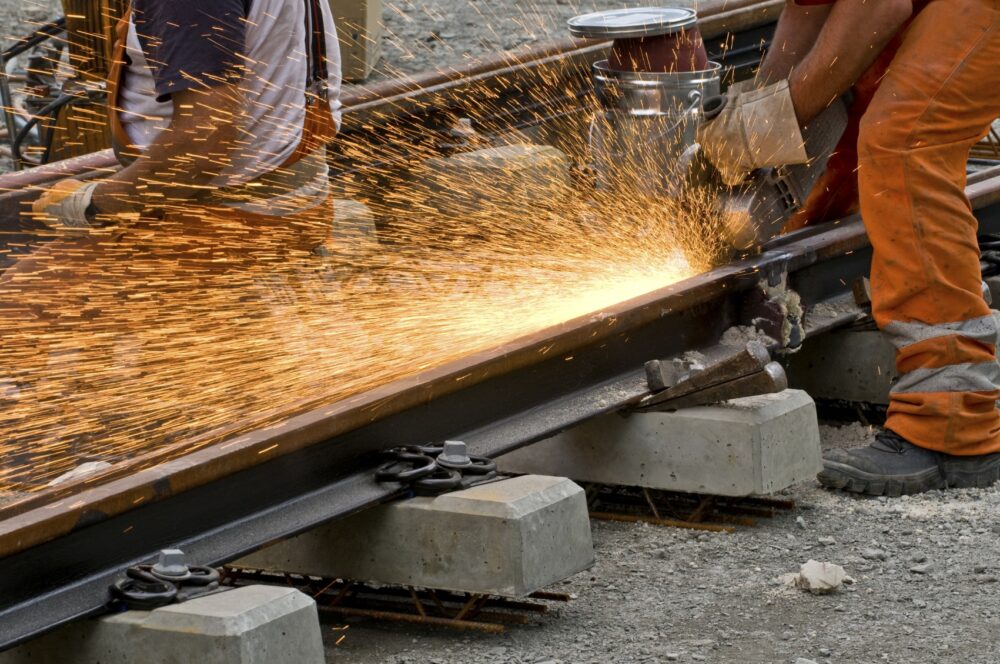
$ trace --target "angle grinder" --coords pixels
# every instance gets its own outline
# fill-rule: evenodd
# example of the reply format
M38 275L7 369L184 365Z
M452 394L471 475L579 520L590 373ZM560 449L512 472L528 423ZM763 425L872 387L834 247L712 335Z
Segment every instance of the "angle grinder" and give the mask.
M723 110L726 98L721 95L721 66L709 60L698 28L696 11L688 8L664 7L610 10L580 15L567 22L573 36L612 41L609 58L593 63L594 88L601 107L591 127L590 143L599 189L637 192L647 196L681 196L686 187L706 188L716 194L727 238L733 248L742 251L753 249L779 234L786 221L803 205L810 190L825 169L826 163L847 123L846 106L839 100L802 130L808 163L759 170L735 187L727 186L705 157L696 141L699 124L714 118Z
M825 170L827 162L847 126L848 118L845 102L839 98L808 125L802 128L805 150L809 160L801 164L794 164L756 170L742 183L735 186L727 186L718 172L711 164L697 143L692 145L682 168L689 186L715 189L719 195L719 207L730 244L736 249L745 251L761 245L780 234L788 219L803 206L811 190ZM725 107L727 98L719 96L706 100L703 107L703 121L713 120Z

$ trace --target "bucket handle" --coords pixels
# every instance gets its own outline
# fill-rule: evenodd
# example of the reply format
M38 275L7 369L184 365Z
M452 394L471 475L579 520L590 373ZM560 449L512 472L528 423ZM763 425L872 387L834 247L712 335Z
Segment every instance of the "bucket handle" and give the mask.
M697 89L692 89L688 94L689 105L681 112L678 120L669 127L650 139L652 141L658 140L676 131L686 119L689 113L699 108L702 102L703 96L702 92ZM595 121L592 120L590 130L590 138L589 142L592 147L594 142ZM621 152L609 153L610 157L621 157L623 153Z

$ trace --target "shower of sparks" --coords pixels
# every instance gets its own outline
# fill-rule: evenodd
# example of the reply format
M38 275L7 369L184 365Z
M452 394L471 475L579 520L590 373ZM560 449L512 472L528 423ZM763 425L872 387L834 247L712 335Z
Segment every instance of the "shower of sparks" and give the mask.
M581 316L594 314L712 267L723 248L711 198L691 191L677 198L644 195L640 190L591 191L569 176L568 164L587 162L587 128L597 101L566 94L570 88L584 89L580 76L551 67L539 70L545 81L508 91L531 97L544 116L561 119L512 131L509 99L486 87L468 91L461 115L473 118L478 135L470 147L549 142L567 154L528 169L522 159L464 167L441 168L441 133L421 124L371 117L368 124L382 126L376 133L344 133L331 148L332 162L345 172L333 180L339 196L364 201L379 224L379 242L363 226L349 226L325 209L291 213L267 226L246 224L228 211L169 200L164 219L129 220L82 238L41 231L0 279L0 491L33 492L84 461L116 462L172 444L181 454L184 442L198 437L200 443L269 425L308 409L332 403ZM634 182L646 182L652 161L635 166ZM543 23L524 14L522 30L538 33ZM324 239L324 257L307 251Z

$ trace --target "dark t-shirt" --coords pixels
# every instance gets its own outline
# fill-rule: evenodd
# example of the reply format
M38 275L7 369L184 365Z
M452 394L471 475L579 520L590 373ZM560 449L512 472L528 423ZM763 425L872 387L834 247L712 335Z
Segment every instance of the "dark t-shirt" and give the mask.
M133 19L144 54L153 73L158 100L165 101L175 92L238 80L245 62L240 56L244 51L247 18L252 0L133 0Z

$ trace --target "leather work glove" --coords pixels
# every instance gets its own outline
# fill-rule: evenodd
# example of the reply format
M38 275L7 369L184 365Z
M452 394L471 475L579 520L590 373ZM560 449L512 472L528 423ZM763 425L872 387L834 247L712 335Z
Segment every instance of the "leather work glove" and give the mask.
M92 206L92 199L94 191L98 185L98 181L84 182L74 179L63 179L44 191L41 197L34 202L32 208L32 217L53 228L62 229L77 229L84 230L101 225L95 221L96 210Z
M759 89L746 89L751 86L732 86L721 101L710 100L706 104L706 120L698 129L698 140L706 156L719 172L727 185L739 185L754 169L791 164L805 163L808 159L801 132L789 92L788 84L785 80ZM717 101L711 109L711 101Z
M734 82L727 87L726 96L731 98L743 93L755 90L759 88L758 81L754 78L749 78Z

